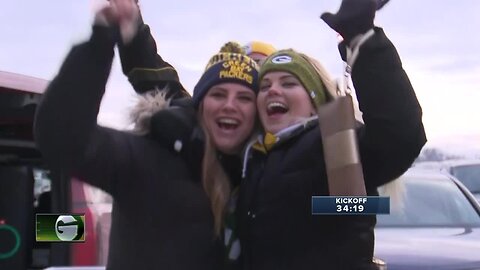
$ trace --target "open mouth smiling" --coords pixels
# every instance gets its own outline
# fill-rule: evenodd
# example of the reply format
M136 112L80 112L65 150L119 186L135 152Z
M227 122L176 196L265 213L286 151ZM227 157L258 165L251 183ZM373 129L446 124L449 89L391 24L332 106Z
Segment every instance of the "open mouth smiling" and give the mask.
M240 122L238 120L230 118L220 118L216 121L218 126L218 127L225 130L235 130L240 124Z
M267 115L270 116L278 115L282 115L288 112L289 110L288 106L286 104L279 102L269 102L267 105Z

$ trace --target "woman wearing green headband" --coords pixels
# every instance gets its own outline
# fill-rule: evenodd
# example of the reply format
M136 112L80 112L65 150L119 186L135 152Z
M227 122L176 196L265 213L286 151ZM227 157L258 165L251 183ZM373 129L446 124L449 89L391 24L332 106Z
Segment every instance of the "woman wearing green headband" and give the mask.
M322 150L327 142L323 140L316 110L334 98L335 89L323 68L310 57L292 50L281 50L266 59L260 70L260 89L257 98L257 110L265 132L245 151L244 178L241 184L237 211L240 243L242 248L242 262L245 269L339 269L375 269L373 262L375 216L312 215L312 196L330 196L327 174L326 158ZM352 58L344 59L352 64L352 77L365 124L356 129L367 194L375 197L377 187L397 178L410 166L419 153L426 140L421 118L422 112L414 92L394 47L380 28L373 27L374 1L364 0L344 0L341 9L333 18L328 16L324 20L346 39L340 46L341 50L351 46L358 48L358 55L353 63ZM359 12L355 14L346 15L345 10ZM360 24L363 28L351 30Z

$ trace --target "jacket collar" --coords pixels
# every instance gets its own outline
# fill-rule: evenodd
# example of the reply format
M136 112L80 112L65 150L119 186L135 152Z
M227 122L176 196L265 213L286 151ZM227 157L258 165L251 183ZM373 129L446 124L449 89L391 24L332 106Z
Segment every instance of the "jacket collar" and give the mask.
M287 141L293 138L314 126L318 123L318 116L316 115L305 119L301 122L288 127L274 134L268 132L263 135L259 135L256 142L251 146L255 149L265 153Z
M260 134L257 139L250 142L247 146L244 153L243 167L242 172L242 178L245 178L246 174L248 159L250 154L251 148L264 154L266 154L274 148L297 136L301 134L305 131L310 129L318 124L318 116L316 115L305 119L301 122L288 127L280 131L275 134L267 133L264 135Z

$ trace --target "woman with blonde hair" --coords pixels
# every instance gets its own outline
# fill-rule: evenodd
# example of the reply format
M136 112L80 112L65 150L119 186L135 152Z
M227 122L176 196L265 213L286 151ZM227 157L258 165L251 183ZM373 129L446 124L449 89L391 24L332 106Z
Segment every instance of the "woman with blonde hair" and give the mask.
M255 102L258 78L258 67L255 61L245 55L236 52L229 46L211 58L204 73L196 85L191 102L198 111L199 124L197 128L206 138L200 153L203 163L198 170L193 170L189 163L179 155L177 149L152 138L149 120L153 112L169 107L170 100L165 98L171 88L181 86L173 68L162 61L157 71L158 78L163 78L163 87L141 95L141 102L132 114L136 124L133 131L121 131L99 126L96 120L114 55L114 46L120 43L124 45L132 41L131 12L138 12L138 7L130 0L112 0L110 5L99 12L89 40L73 47L67 56L59 72L49 85L37 113L35 121L35 138L39 149L48 164L53 167L60 167L72 175L111 194L114 199L107 269L225 269L225 251L222 232L224 214L230 195L230 183L239 180L241 167L238 155L254 128L256 112ZM122 40L117 40L117 28Z
M244 178L241 183L237 213L244 269L376 269L373 261L375 215L312 215L312 196L330 196L330 184L327 174L327 158L323 150L327 147L340 150L341 145L332 145L321 136L321 130L327 128L319 123L317 111L335 98L335 90L328 75L313 58L290 49L276 52L267 58L259 71L260 88L257 97L257 110L264 132L245 153ZM342 55L351 68L353 82L364 122L355 129L360 159L342 165L354 165L361 162L367 195L376 196L378 187L399 177L412 164L426 141L422 120L422 111L395 48L385 35L382 29L373 26L376 4L374 0L344 0L338 13L321 16L327 23L345 38L340 47Z

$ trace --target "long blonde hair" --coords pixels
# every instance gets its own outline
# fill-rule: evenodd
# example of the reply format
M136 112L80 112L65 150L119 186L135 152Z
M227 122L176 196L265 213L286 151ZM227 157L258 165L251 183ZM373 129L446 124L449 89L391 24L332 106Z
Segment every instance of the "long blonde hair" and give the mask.
M230 198L231 189L230 180L218 158L217 154L217 150L214 145L210 135L204 124L201 116L203 112L203 104L201 103L199 109L198 118L205 135L205 148L202 161L202 185L211 203L211 208L214 219L214 230L216 235L219 236L223 227L223 221L226 207ZM166 98L167 87L163 89L154 89L144 94L137 96L138 101L131 111L129 116L131 121L134 126L130 132L139 135L147 135L150 131L150 120L153 114L163 109L168 108L170 100Z
M216 235L219 236L223 227L224 216L227 205L230 198L231 188L230 180L222 166L218 157L217 149L214 145L213 141L209 132L205 127L203 120L201 116L203 112L203 105L201 102L199 109L199 123L200 123L205 135L205 145L202 163L202 184L211 204L211 208L214 220L214 230Z

